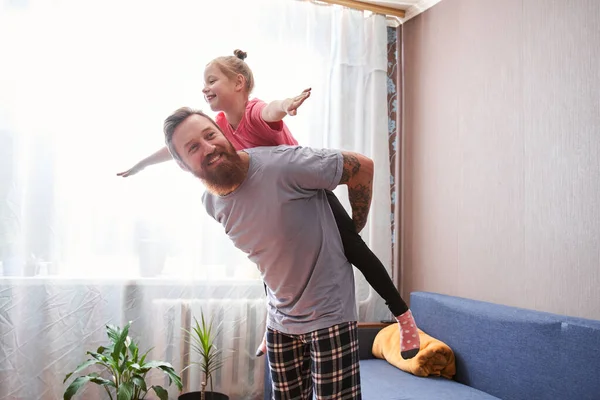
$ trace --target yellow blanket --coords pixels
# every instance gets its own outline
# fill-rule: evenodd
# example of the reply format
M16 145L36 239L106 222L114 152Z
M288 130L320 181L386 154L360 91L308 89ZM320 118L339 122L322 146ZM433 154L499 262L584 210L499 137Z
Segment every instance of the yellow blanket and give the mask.
M387 360L391 364L404 371L422 377L431 376L441 376L451 379L456 372L454 354L448 345L434 338L419 330L420 344L420 351L415 357L409 360L404 360L400 354L400 337L397 324L393 324L381 330L377 335L373 343L372 352L375 357Z

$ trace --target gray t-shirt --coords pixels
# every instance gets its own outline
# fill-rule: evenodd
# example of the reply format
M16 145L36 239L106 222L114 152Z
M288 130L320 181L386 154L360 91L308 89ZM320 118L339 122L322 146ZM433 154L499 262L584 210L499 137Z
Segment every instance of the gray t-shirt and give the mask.
M353 269L345 256L339 232L324 189L332 190L339 184L343 170L343 157L339 151L316 149L297 146L247 148L250 160L247 177L235 191L225 196L219 196L206 192L203 197L203 202L209 215L222 224L235 246L248 254L248 258L256 264L268 288L268 316L267 325L273 329L290 334L301 334L343 323L357 320Z

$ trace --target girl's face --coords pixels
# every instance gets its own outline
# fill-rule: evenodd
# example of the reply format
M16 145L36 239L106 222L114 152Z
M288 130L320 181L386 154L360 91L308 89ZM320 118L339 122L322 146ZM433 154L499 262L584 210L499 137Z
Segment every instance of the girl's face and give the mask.
M206 101L209 105L212 111L223 111L229 109L236 104L235 99L242 94L242 87L239 83L225 75L217 65L211 63L205 68L204 75L204 87L203 92Z

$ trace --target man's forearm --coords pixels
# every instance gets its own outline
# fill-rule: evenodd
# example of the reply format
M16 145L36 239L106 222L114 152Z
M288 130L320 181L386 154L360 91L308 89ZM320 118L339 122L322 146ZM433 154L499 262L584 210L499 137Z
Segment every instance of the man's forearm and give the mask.
M349 200L352 210L352 217L358 233L362 230L366 224L372 197L372 192L374 168L372 160L357 153L343 152L344 162L344 169L340 183L348 185L348 192Z
M372 197L372 181L367 184L359 183L353 186L348 185L348 191L349 199L352 210L352 218L358 233L362 230L366 224Z

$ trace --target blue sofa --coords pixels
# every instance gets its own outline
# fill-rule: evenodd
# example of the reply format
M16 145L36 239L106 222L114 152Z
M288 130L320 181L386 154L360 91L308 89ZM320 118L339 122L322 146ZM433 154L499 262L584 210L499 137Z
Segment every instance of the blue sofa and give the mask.
M437 377L420 378L401 371L384 360L374 359L371 353L372 342L380 328L365 326L359 327L362 395L363 400L538 400L600 400L600 321L562 316L426 292L411 293L411 309L419 327L428 334L443 341L453 349L456 359L456 375L454 380ZM265 400L271 399L270 379L267 368L265 376Z

